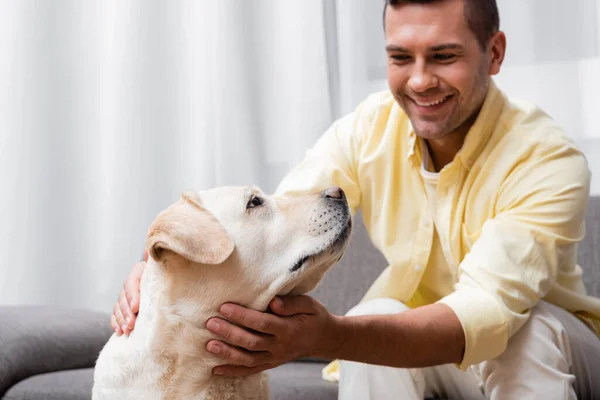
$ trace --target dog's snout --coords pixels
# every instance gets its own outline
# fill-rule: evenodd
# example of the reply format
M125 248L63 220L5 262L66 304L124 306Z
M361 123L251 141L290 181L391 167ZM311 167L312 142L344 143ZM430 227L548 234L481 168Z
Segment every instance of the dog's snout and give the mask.
M334 199L341 200L345 199L345 195L343 190L341 188L337 187L333 187L325 190L321 193L322 197Z

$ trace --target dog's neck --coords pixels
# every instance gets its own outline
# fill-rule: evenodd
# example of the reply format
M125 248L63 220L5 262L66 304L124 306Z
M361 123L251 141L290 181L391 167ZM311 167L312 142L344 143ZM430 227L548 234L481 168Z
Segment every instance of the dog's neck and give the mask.
M149 258L141 283L140 310L135 327L130 336L133 342L144 347L142 351L152 359L148 362L155 362L163 372L156 383L168 395L164 398L203 398L198 396L209 388L213 379L212 368L221 363L205 349L206 343L215 336L205 328L205 321L214 314L200 304L195 304L193 318L185 309L185 305L177 304L169 304L169 280L160 264Z
M180 270L181 263L159 263L150 258L141 281L140 308L135 328L130 335L130 340L152 359L147 361L156 363L162 372L157 381L158 386L168 394L166 398L174 399L211 398L210 393L218 392L224 387L236 387L237 392L243 389L245 379L237 379L218 377L211 373L215 366L225 363L206 350L206 343L217 336L206 329L205 324L208 319L218 314L219 302L224 298L223 289L214 285L215 281L210 272L196 271L184 265ZM259 300L266 308L269 298ZM232 297L233 301L244 302ZM188 290L183 295L180 290ZM204 285L204 281L212 283ZM212 266L208 268L223 268ZM179 291L173 294L175 288Z

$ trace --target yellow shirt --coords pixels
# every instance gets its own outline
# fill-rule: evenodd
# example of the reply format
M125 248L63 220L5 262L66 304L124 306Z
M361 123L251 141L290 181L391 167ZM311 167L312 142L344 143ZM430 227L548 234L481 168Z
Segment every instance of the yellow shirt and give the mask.
M538 108L528 104L507 99L492 82L483 106L461 149L453 161L440 171L435 203L436 223L440 243L448 248L448 265L456 278L452 290L439 300L453 309L463 326L466 342L461 368L498 356L505 350L508 341L528 319L531 310L541 298L574 313L600 331L600 300L586 295L581 276L582 272L576 261L576 245L584 235L583 220L589 194L590 173L585 158L558 126ZM372 285L364 299L390 297L415 306L426 304L428 299L419 292L426 269L436 269L441 266L429 262L434 239L434 226L424 183L420 170L422 163L421 145L406 115L387 91L370 96L352 113L338 120L319 140L302 161L281 183L276 193L297 194L312 192L336 185L344 189L352 212L361 208L367 230L373 243L385 256L389 265Z

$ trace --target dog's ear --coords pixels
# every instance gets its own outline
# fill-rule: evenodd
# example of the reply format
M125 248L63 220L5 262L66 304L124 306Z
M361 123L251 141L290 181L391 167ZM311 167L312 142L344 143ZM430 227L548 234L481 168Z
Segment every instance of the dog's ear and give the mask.
M234 243L220 222L206 209L202 206L198 195L194 192L184 192L181 200L158 215L150 227L147 239L147 247L153 260L160 261L165 250L171 251L180 255L193 262L207 264L219 264L225 261L231 254L234 248Z

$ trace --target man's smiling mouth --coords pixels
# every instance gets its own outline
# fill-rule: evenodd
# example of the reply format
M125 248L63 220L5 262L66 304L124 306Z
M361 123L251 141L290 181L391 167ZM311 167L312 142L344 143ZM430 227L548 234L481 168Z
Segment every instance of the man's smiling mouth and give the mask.
M424 100L418 100L414 98L410 97L409 98L417 105L421 107L432 107L443 104L444 103L450 99L454 95L449 95L438 99Z

